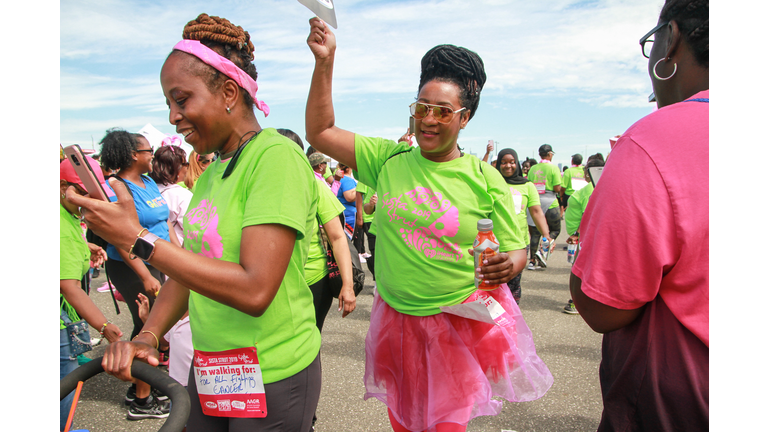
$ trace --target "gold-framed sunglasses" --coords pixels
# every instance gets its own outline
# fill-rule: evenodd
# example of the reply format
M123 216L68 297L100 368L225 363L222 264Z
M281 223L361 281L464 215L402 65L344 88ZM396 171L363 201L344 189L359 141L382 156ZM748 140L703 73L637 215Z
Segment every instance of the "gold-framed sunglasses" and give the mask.
M455 114L467 109L463 107L457 110L454 110L448 107L420 102L414 102L409 106L411 116L418 120L423 119L428 116L430 111L437 122L445 124L451 122Z

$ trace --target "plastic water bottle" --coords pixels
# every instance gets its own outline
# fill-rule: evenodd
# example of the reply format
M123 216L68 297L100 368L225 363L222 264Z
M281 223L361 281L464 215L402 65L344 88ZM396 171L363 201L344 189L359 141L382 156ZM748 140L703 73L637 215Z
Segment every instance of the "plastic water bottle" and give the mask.
M474 250L474 267L478 269L483 261L499 253L499 244L492 231L493 227L493 222L489 219L482 219L477 222L478 234L473 244ZM475 287L480 290L491 291L501 286L496 284L488 284L486 281L475 278Z
M574 243L575 244L568 244L567 255L567 262L573 264L575 261L575 256L578 245Z
M549 258L550 248L550 244L546 237L542 237L541 246L541 251L543 256L547 259Z

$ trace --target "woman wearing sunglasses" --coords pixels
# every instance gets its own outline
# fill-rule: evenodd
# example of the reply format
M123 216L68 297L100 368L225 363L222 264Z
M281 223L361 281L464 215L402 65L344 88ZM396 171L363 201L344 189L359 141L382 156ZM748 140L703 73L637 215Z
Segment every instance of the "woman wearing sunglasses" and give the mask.
M365 398L375 397L386 404L394 431L463 431L474 416L499 414L502 403L492 398L499 395L511 401L530 401L543 395L552 383L552 376L535 353L532 338L507 287L489 292L491 298L517 317L514 329L485 323L441 312L440 306L458 305L476 294L473 276L501 285L521 272L525 264L525 240L517 232L509 188L499 173L473 156L462 153L457 143L458 135L475 113L486 77L481 59L473 51L445 44L429 50L422 61L417 101L409 107L415 122L415 135L419 148L384 139L364 137L336 127L332 99L332 73L336 38L323 21L313 17L308 42L316 62L306 109L307 139L322 152L355 169L361 182L374 188L378 194L375 216L378 241L376 275L377 286L366 343ZM470 249L477 232L477 220L491 218L501 251L475 271Z
M648 71L659 109L635 123L616 142L580 223L581 251L572 269L570 289L575 306L586 323L597 332L604 333L600 377L604 409L598 430L650 430L654 431L709 430L709 192L700 186L709 184L709 7L707 0L666 0L656 26L639 41L648 60ZM683 168L677 155L685 155L686 162ZM617 244L627 251L617 255Z
M192 404L187 431L281 430L309 432L321 389L320 334L315 322L312 294L303 276L315 217L318 186L306 157L297 145L271 128L262 129L256 117L255 108L268 115L269 107L257 98L256 67L253 63L254 46L247 32L225 19L202 14L185 25L182 41L177 43L163 64L160 75L163 92L170 109L169 120L200 155L217 152L221 155L198 180L184 220L184 245L183 249L142 231L126 190L116 185L117 203L104 203L80 197L78 204L87 208L86 221L97 234L126 251L130 250L166 273L171 278L166 282L139 336L132 342L123 342L106 351L103 362L104 370L124 380L130 380L130 361L136 357L158 365L158 340L188 311L195 355L187 386ZM235 377L225 371L240 371Z
M170 241L170 232L168 222L169 206L152 177L145 174L152 171L153 151L146 137L142 135L112 128L102 140L101 163L107 170L117 170L117 175L129 189L132 196L135 210L142 229L166 241ZM139 315L139 293L148 297L151 308L165 278L163 273L146 261L137 259L125 250L120 249L110 242L107 248L107 256L106 269L112 283L128 305L133 321L132 339L138 335L144 324ZM154 393L150 396L150 388L146 383L138 382L129 386L124 403L129 404L128 419L135 420L146 418L163 418L168 416L167 397Z

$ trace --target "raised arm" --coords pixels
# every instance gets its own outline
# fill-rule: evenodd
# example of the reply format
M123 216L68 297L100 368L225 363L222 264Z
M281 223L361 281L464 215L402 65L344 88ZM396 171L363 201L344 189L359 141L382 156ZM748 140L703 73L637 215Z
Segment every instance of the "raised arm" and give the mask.
M310 20L310 32L307 41L316 61L307 102L305 117L306 139L311 143L313 147L352 168L357 169L354 147L354 133L338 128L335 124L335 117L332 99L332 76L336 45L335 36L323 21L316 17Z

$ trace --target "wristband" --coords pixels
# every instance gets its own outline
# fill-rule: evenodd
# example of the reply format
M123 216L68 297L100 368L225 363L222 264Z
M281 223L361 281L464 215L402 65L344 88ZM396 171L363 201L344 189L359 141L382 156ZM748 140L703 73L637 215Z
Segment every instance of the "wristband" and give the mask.
M108 320L102 325L101 329L99 332L102 337L104 336L104 332L109 324L112 322Z

